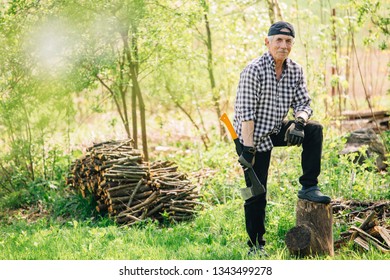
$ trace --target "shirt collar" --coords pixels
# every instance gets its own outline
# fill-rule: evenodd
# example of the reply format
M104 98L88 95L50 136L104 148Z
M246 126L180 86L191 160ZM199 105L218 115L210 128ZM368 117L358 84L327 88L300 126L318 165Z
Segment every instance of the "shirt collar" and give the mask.
M268 50L265 55L268 63L270 66L275 67L275 62L272 56ZM289 65L291 62L290 58L286 58L286 59L283 64L283 68L286 69L287 69Z

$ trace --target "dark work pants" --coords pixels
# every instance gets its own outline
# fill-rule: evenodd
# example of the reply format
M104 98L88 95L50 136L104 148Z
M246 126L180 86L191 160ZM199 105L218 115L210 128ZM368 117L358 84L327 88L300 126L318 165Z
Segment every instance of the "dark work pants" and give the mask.
M301 164L303 175L298 179L303 188L307 187L316 186L318 183L318 177L320 173L321 165L322 143L323 139L322 126L319 124L311 121L306 124L304 131L305 135L302 145ZM265 233L265 211L267 202L266 197L266 193L246 200L244 205L246 228L249 238L248 245L251 247L257 245L265 245L265 240L262 238ZM265 152L256 152L255 157L255 163L253 167L256 174L263 185L267 188L267 179L271 155L271 151ZM287 129L293 121L283 122L281 130L278 134L274 134L270 136L274 146L287 146L287 144L284 140L284 136ZM251 184L248 177L245 177L246 184L248 188Z

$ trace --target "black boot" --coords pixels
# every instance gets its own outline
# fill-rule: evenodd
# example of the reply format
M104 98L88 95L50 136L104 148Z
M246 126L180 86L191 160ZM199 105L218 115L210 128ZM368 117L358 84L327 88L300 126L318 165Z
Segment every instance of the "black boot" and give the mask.
M321 193L318 186L314 186L307 188L303 188L303 189L298 191L298 197L301 199L305 199L314 202L328 204L331 202L331 198Z
M266 251L265 250L263 245L258 245L260 246L256 246L250 247L250 248L248 252L248 256L268 257L268 255Z

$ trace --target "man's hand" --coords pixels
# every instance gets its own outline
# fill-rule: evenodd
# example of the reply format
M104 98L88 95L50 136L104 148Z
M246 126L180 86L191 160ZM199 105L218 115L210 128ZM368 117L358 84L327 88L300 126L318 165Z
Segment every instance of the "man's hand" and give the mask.
M288 146L296 145L299 146L302 144L304 137L304 130L305 122L303 118L298 117L295 122L290 125L285 134L285 138L284 139L287 143Z
M240 156L241 161L240 162L243 167L244 168L248 168L249 166L253 166L255 158L254 157L256 150L254 147L243 146L243 148L242 152ZM242 160L243 159L247 162L242 162Z

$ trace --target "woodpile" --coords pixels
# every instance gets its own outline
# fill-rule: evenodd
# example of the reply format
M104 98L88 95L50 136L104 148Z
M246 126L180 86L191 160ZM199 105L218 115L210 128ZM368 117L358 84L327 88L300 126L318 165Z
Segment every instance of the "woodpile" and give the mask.
M348 135L347 140L343 149L340 153L341 155L350 154L356 154L353 158L354 163L357 163L361 165L364 164L367 158L373 158L378 169L378 170L382 171L386 170L387 166L387 161L386 150L385 146L383 142L377 134L371 129L360 129L352 132Z
M390 129L390 111L386 110L365 110L363 111L346 111L342 112L341 121L341 125L344 129L348 131L352 131L364 128L368 128L372 129L377 133Z
M175 221L189 220L193 217L201 206L200 197L195 185L193 185L186 174L178 171L178 167L175 163L168 161L144 162L142 152L133 148L133 140L109 141L96 144L86 150L86 154L72 163L67 183L82 193L83 197L93 195L97 204L96 209L101 213L107 213L119 223L129 225L148 218L160 220L167 219Z
M338 249L349 242L353 242L358 246L366 250L370 250L370 246L373 246L380 251L384 253L390 252L390 226L389 222L390 216L390 201L372 202L346 201L335 201L333 204L333 212L338 220L345 220L350 228L340 234L340 239L335 242L335 248Z

